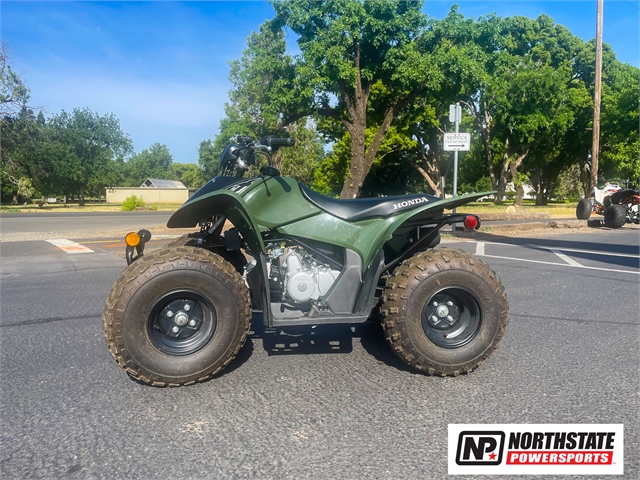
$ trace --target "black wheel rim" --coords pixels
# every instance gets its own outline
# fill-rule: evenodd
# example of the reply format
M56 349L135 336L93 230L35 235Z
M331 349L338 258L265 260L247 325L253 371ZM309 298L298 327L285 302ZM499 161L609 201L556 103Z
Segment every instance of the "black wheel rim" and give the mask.
M422 311L422 326L425 333L430 340L437 345L444 348L459 348L467 344L477 336L482 322L482 312L479 301L475 294L466 288L460 286L443 288L433 294L425 304Z
M193 354L205 346L212 338L216 329L217 321L216 311L210 300L198 292L191 290L181 290L168 293L159 298L153 305L148 316L147 327L147 335L153 346L162 352L169 355L181 356Z

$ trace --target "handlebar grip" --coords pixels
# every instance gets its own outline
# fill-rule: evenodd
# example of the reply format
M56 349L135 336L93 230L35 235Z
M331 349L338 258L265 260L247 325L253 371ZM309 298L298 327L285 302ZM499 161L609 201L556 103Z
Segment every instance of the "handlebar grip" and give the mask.
M295 140L292 138L279 138L272 136L268 136L262 139L261 143L270 147L281 147L292 146L295 144Z

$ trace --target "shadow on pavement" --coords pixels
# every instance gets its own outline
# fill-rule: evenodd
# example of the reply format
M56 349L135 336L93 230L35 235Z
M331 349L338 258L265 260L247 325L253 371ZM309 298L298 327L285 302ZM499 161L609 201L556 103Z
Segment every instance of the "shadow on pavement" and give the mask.
M263 326L262 315L258 313L253 316L248 342L254 339L262 339L264 350L270 355L302 355L351 353L353 349L353 338L359 338L363 348L378 361L399 370L415 373L397 357L384 337L381 325L376 322L368 321L362 324L343 324L278 328L271 328ZM237 357L230 366L241 360Z
M512 237L496 235L483 232L478 232L474 235L465 237L472 239L506 244L531 248L539 247L556 248L560 249L565 248L599 251L606 253L611 253L635 255L640 255L640 246L611 243L577 241L571 240L548 238L543 239L534 237ZM576 253L572 251L572 256Z

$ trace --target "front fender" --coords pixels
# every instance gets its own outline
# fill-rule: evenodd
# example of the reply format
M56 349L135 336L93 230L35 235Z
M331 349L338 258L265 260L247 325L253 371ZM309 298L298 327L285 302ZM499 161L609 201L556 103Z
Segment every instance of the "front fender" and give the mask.
M172 215L167 224L168 228L190 228L197 225L202 221L219 214L228 219L240 233L255 256L266 251L259 231L248 212L245 203L241 197L233 191L222 190L207 194L186 203Z

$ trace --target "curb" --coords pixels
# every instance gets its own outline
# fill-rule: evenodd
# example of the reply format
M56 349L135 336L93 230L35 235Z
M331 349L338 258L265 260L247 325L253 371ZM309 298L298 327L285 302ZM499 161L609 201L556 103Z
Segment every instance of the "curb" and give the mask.
M477 214L481 221L494 221L517 220L523 220L546 219L551 219L551 214L547 212L541 213L491 213Z
M553 220L545 222L535 222L505 225L493 225L485 227L491 229L491 231L523 231L548 228L555 229L573 229L586 228L589 226L587 220L578 220L558 221Z

